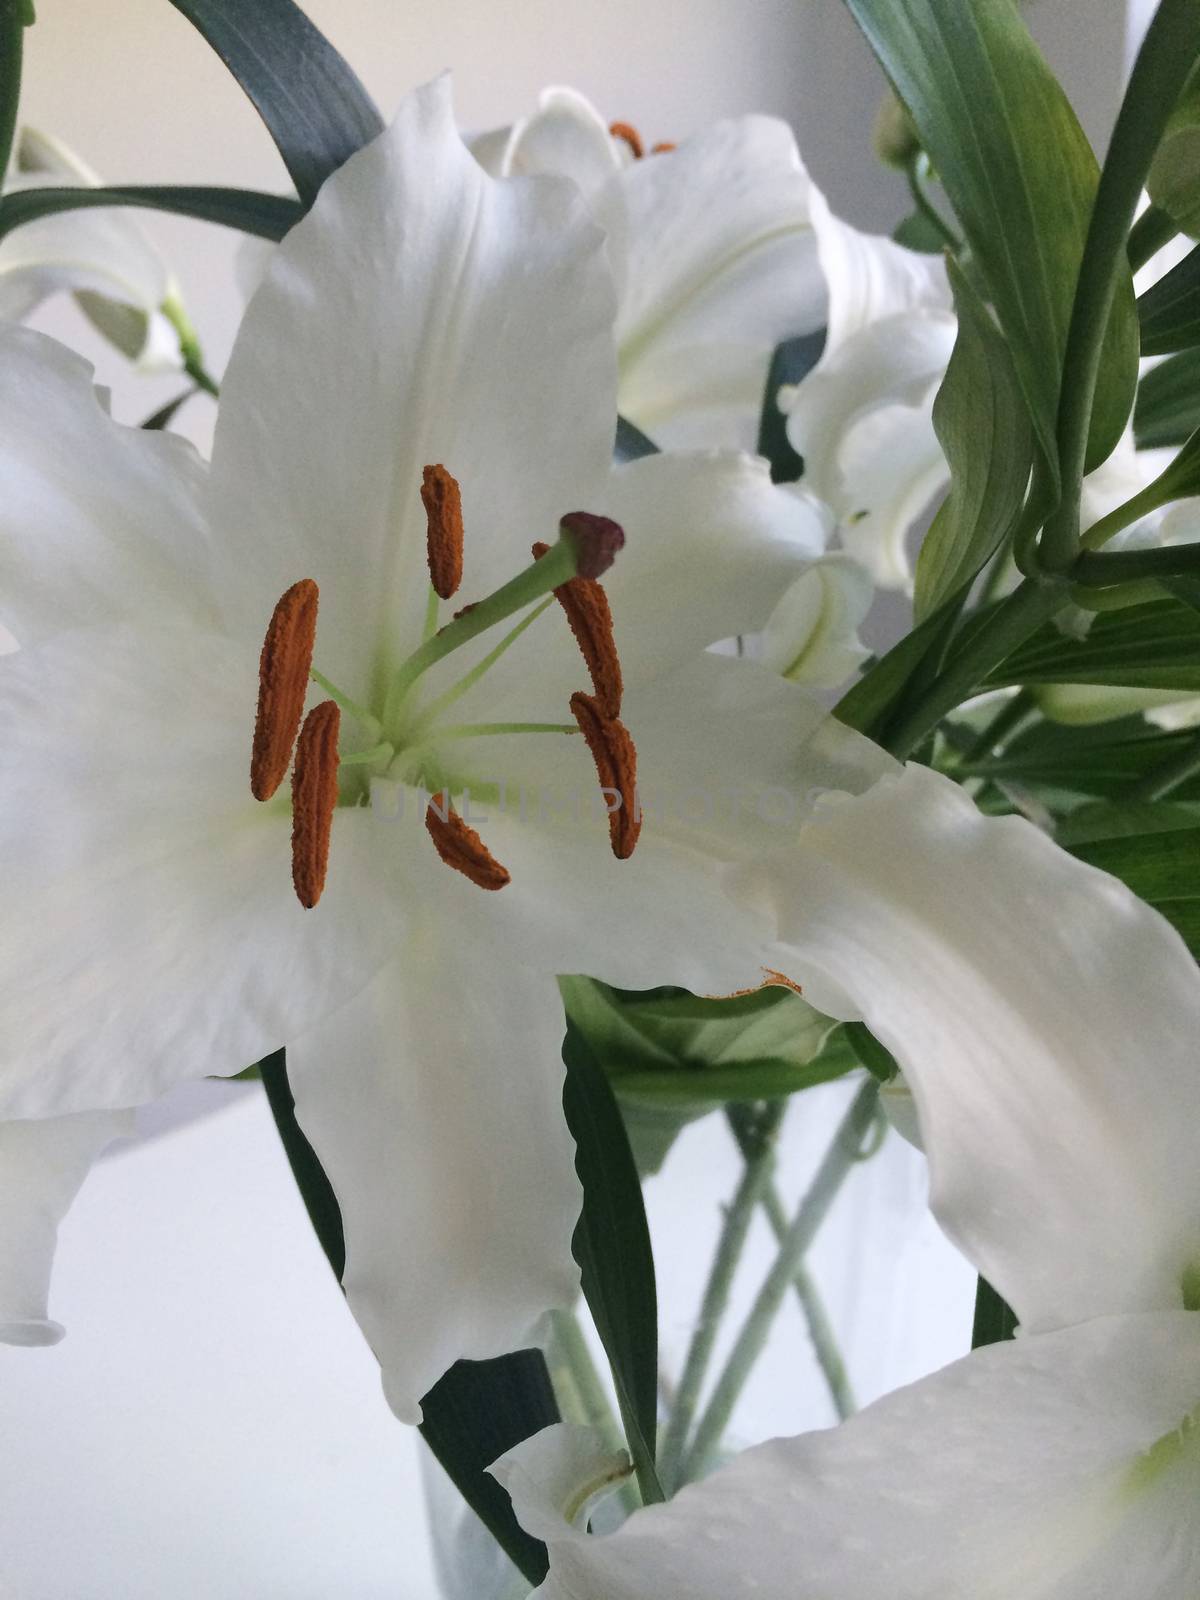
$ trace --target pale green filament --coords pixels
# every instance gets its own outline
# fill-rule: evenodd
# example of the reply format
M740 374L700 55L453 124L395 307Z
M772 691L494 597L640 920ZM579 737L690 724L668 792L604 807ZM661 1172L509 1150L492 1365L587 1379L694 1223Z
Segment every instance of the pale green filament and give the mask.
M545 599L504 636L497 645L459 680L425 708L412 731L411 737L416 738L445 711L473 687L537 618L541 616L554 601L551 595Z
M437 630L439 611L439 597L431 585L429 591L422 635L422 643L428 641Z
M580 733L577 724L542 722L480 722L444 726L437 731L438 742L491 735L555 733L573 735Z
M315 668L310 668L310 678L341 708L355 717L372 738L378 739L383 730L380 720L337 688L331 681Z

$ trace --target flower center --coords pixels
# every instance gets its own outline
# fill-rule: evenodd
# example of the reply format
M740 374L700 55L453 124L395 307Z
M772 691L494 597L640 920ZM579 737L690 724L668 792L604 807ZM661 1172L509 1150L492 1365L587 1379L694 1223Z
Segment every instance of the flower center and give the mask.
M630 149L634 158L640 160L646 153L644 142L637 128L632 124L622 121L615 121L608 126L611 138L622 140ZM674 142L662 141L651 146L650 154L667 153L678 148Z
M609 817L611 847L620 860L632 854L640 829L636 798L636 751L620 717L623 684L607 597L598 581L624 543L624 532L612 520L581 511L563 517L555 545L534 544L532 564L490 595L463 607L439 629L438 604L456 594L464 572L464 534L459 484L439 463L425 468L420 492L427 518L427 551L431 588L423 640L395 672L378 711L360 704L313 666L319 596L315 582L305 578L290 587L275 606L260 656L259 694L251 761L251 793L264 802L276 793L292 762L293 884L303 907L316 906L325 885L334 811L365 799L373 776L387 776L430 791L425 828L441 860L487 891L501 889L511 880L508 873L451 803L451 794L468 787L443 770L443 746L480 736L583 735L594 763ZM591 679L593 692L569 695L572 722L445 722L445 715L556 601L564 612ZM417 705L413 690L428 670L484 633L520 613L519 618L487 653L430 703ZM365 747L338 753L343 712L354 720L365 737ZM310 679L329 696L301 721Z

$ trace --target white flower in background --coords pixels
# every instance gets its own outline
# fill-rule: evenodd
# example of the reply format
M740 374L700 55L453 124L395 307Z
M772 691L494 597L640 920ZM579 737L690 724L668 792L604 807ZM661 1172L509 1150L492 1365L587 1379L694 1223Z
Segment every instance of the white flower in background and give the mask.
M780 394L790 442L805 461L804 485L835 511L843 548L869 571L879 587L910 590L913 567L906 546L913 523L948 483L948 468L933 428L932 407L954 344L957 325L942 257L918 254L883 237L862 233L834 216L823 198L813 189L810 204L829 301L827 342L815 370Z
M765 664L789 679L816 688L838 689L872 653L857 636L874 600L874 587L867 571L846 556L834 555L822 558L792 582L771 615L762 636L762 658Z
M177 370L183 365L177 328L183 318L178 288L160 257L126 208L85 208L49 216L15 229L0 240L0 319L23 320L54 293L72 292L86 317L108 341L145 373ZM5 192L62 185L96 187L102 181L61 143L26 127L19 136L14 167L4 185Z
M0 1116L38 1118L131 1107L190 1077L234 1073L284 1043L299 1117L337 1191L347 1231L346 1295L382 1363L389 1400L404 1418L451 1361L514 1348L541 1310L573 1297L577 1184L561 1107L559 971L722 992L756 982L773 949L772 919L723 893L723 867L762 849L761 793L802 815L814 788L862 788L893 763L761 666L706 654L710 642L761 626L781 590L822 550L825 524L806 498L770 485L764 462L733 453L653 457L614 469L614 292L600 237L569 183L491 180L456 135L443 81L406 100L391 131L350 160L279 249L247 315L224 383L211 470L179 439L116 426L98 408L85 366L50 340L9 326L0 363L0 610L22 647L0 664L5 735L0 833L6 903L0 1014ZM587 662L553 599L415 674L415 667L468 631L430 591L427 543L443 594L453 588L455 479L465 534L463 599L482 600L518 572L571 571L566 543L533 568L529 548L576 508L618 519L628 542L603 591L581 579L564 592ZM318 591L314 660L325 691L301 731L293 787L260 804L247 781L256 687L263 678L254 770L260 793L285 776L302 703ZM596 779L628 799L635 762L646 813L640 844L628 805L606 821ZM434 818L419 785L455 798Z
M1195 1159L1200 973L1178 934L1118 882L1072 859L1022 818L985 819L950 781L913 766L857 799L831 798L800 833L795 848L766 862L756 887L777 906L791 970L819 1008L863 1019L898 1060L914 1093L931 1174L931 1204L947 1232L1016 1310L1023 1332L880 1400L841 1427L755 1447L666 1505L638 1512L615 1534L599 1538L567 1525L562 1513L616 1469L592 1436L555 1427L520 1446L495 1467L524 1524L551 1547L545 1600L719 1600L751 1591L767 1600L1088 1600L1104 1595L1173 1600L1200 1590L1200 1172Z
M755 446L770 357L781 339L817 330L825 319L826 298L811 215L813 188L786 123L759 115L721 121L668 148L646 148L636 130L619 122L611 129L589 101L570 88L549 88L541 94L537 111L511 127L473 138L471 148L484 166L495 175L550 173L570 177L581 189L595 218L605 229L618 288L619 410L661 447Z

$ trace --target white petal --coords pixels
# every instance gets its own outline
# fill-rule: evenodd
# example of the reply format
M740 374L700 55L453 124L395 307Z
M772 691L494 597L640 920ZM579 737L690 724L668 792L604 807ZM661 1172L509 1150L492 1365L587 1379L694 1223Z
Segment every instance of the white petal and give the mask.
M352 158L323 188L312 210L279 247L249 307L224 382L212 468L213 522L245 594L238 627L258 639L278 595L301 575L313 577L321 589L320 668L349 695L367 695L398 656L418 643L428 588L425 515L419 495L423 465L442 462L461 484L467 537L464 600L481 597L528 563L531 539L554 539L560 515L594 501L608 476L615 408L614 295L599 236L571 183L551 178L492 181L468 154L454 126L448 81L443 79L405 100L391 129Z
M611 232L614 256L625 263L618 331L621 355L621 411L663 447L754 446L770 355L778 341L820 326L826 298L809 215L810 184L789 129L781 121L757 116L723 121L685 141L677 150L632 163L615 183L597 216Z
M793 681L821 688L838 688L871 653L856 633L873 603L874 591L868 572L850 559L834 555L821 560L789 586L775 608L764 631L762 660L770 667Z
M315 910L303 911L291 889L290 816L286 786L269 805L249 798L248 764L257 680L257 654L221 638L180 627L69 634L0 661L0 844L6 911L0 955L0 1116L29 1116L140 1104L185 1079L239 1071L366 985L383 959L405 916L369 811L346 807L336 815L327 892Z
M912 252L886 237L862 232L834 215L823 195L814 187L810 196L810 213L817 240L820 263L828 289L828 304L825 358L830 357L858 332L899 313L951 311L953 302L943 257Z
M96 1156L112 1140L133 1132L133 1112L88 1112L38 1121L0 1121L0 1342L19 1345L54 1344L65 1331L48 1317L48 1294L58 1227Z
M561 1422L541 1430L501 1458L490 1470L510 1495L518 1519L526 1531L550 1544L562 1538L564 1525L585 1530L589 1507L629 1476L631 1468L627 1453L615 1454L595 1429Z
M142 333L132 353L124 340L116 341L125 354L138 355L146 339L150 321L168 294L168 274L162 261L127 208L85 208L43 218L10 232L0 243L0 317L16 319L26 316L47 297L59 291L86 291L133 315ZM20 137L19 172L6 184L6 191L57 186L96 186L99 181L66 147L26 128ZM96 323L108 337L103 312ZM178 366L178 341L174 349Z
M856 800L828 801L790 851L770 857L758 887L778 907L782 937L796 952L790 970L818 1009L862 1017L897 1059L915 1096L931 1171L931 1203L945 1230L1011 1303L1026 1329L1052 1328L1100 1314L1182 1305L1184 1275L1200 1268L1200 1181L1191 1144L1199 1086L1193 1045L1200 1028L1200 974L1178 933L1116 880L1077 861L1022 818L985 819L955 783L911 765Z
M586 97L567 87L550 87L541 92L538 111L512 127L501 162L499 175L561 175L574 181L589 200L623 165L604 119Z
M835 509L847 552L865 566L881 587L907 587L912 579L903 541L910 525L949 476L932 424L932 405L954 343L956 320L947 312L898 314L855 334L818 365L789 395L788 439L805 460L805 486Z
M579 1286L570 1246L581 1198L561 1106L563 1013L555 979L520 965L520 951L480 935L443 900L415 922L394 960L362 995L290 1045L287 1058L299 1119L334 1186L342 1211L348 1249L344 1284L351 1307L381 1364L388 1403L403 1421L420 1421L420 1398L455 1360L488 1358L527 1344L533 1324L546 1309L572 1304Z
M199 507L206 468L191 445L173 434L119 426L99 405L90 365L52 340L25 329L0 325L0 474L5 488L0 504L0 618L24 646L71 628L104 626L132 616L181 614L202 619L215 617L206 564L206 542Z
M1200 1486L1200 1450L1194 1421L1173 1438L1200 1398L1200 1316L1181 1313L1113 1319L981 1350L926 1380L884 1398L841 1427L759 1446L665 1505L637 1512L612 1536L590 1536L559 1523L544 1595L584 1600L722 1600L744 1592L772 1600L1091 1600L1103 1595L1168 1600L1195 1593L1200 1582L1200 1541L1193 1509ZM551 1534L554 1498L563 1485L538 1473L545 1435L537 1435L504 1458L495 1471L512 1489L523 1515Z

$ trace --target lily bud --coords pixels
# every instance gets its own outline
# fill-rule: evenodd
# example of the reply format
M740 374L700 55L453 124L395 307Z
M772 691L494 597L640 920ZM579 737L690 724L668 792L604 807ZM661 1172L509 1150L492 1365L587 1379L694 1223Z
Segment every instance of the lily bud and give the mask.
M908 112L890 87L885 92L876 116L872 137L872 144L876 155L883 165L903 170L908 166L921 147L914 125Z

